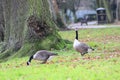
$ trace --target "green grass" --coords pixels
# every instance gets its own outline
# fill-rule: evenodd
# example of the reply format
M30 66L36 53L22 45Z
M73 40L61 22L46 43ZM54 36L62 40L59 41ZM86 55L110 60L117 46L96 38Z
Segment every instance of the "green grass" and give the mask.
M26 61L27 61L29 57L19 58L17 58L10 60L9 61L0 63L0 80L120 80L120 37L120 28L106 28L104 29L80 29L79 32L79 41L83 41L87 43L91 46L95 48L95 51L91 53L84 55L86 56L81 57L81 55L72 48L72 43L74 40L75 35L75 31L72 30L68 31L60 31L59 33L62 37L63 39L71 41L69 44L67 44L65 49L61 50L52 50L52 52L56 52L60 55L47 62L47 64L43 64L43 65L38 61L33 60L29 66L26 65Z

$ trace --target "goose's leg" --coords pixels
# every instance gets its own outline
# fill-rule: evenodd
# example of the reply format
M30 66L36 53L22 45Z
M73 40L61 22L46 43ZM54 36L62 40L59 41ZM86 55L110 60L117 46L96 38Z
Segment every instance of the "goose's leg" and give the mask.
M85 53L81 53L81 56L83 56L87 53L89 53L87 52Z
M49 57L48 55L48 57L40 64L45 64L47 61Z
M48 61L46 60L41 63L42 64L44 64Z
M81 53L81 56L84 56L84 53Z

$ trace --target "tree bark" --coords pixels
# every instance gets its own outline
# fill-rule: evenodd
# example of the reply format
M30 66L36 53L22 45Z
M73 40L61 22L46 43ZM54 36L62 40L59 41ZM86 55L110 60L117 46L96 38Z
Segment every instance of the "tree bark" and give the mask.
M4 41L6 45L2 48L4 48L4 52L3 52L0 50L2 54L0 54L0 59L4 59L7 60L12 57L21 57L27 55L34 54L37 50L44 49L52 49L50 48L59 49L64 48L65 43L58 34L57 31L57 26L52 19L49 7L48 1L46 0L0 0L1 3L2 1L3 10L3 14L5 23L5 39Z
M0 42L3 41L4 41L4 22L3 9L2 2L0 2L0 12L1 10L0 15Z

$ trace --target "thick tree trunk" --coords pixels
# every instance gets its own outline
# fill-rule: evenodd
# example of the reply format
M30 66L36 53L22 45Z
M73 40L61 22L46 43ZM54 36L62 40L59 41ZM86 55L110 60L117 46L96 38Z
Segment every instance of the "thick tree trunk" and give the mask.
M55 0L47 0L50 1L48 2L52 4L50 4L51 6L51 13L53 14L53 18L55 22L58 26L60 28L61 28L65 29L66 27L62 17L60 14L58 7L57 1Z
M4 41L6 45L2 48L4 48L4 52L3 53L1 49L2 54L0 54L0 59L6 59L6 60L14 56L15 57L19 57L32 54L38 50L43 49L49 49L53 48L58 49L63 48L65 44L64 42L58 34L56 28L57 27L55 23L53 21L50 14L51 14L50 12L49 5L47 0L0 0L0 2L2 2L4 16L5 24L4 22L5 28L5 39Z

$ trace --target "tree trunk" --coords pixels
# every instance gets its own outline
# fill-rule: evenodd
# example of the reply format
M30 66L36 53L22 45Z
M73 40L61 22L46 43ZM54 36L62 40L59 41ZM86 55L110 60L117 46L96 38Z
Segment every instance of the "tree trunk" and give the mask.
M113 20L113 14L112 16L111 11L110 2L107 0L96 0L97 6L98 7L104 7L106 9L107 19L108 17L108 21L110 24Z
M0 2L0 12L1 10L0 15L0 42L3 41L4 41L4 20L3 11L2 2Z
M116 12L117 20L118 22L120 19L120 0L117 0L117 8Z
M5 24L4 22L5 28L5 39L4 41L6 45L2 48L5 51L0 50L3 53L1 54L0 55L0 59L4 59L7 60L12 57L21 57L27 55L34 54L37 50L44 49L52 49L50 48L60 49L64 47L65 43L58 34L56 28L57 27L55 23L54 23L50 14L51 14L50 12L49 5L47 0L0 0L0 2L2 2L4 16Z
M110 6L110 2L107 1L109 0L103 0L103 4L106 10L107 18L108 18L108 22L112 22L113 18L113 14L112 16L111 12L110 8L111 10Z
M53 17L55 22L58 26L60 28L61 28L65 29L66 27L64 22L62 18L62 16L60 16L60 11L59 13L58 5L56 0L47 0L52 3L50 4L51 6L51 12L53 13Z

